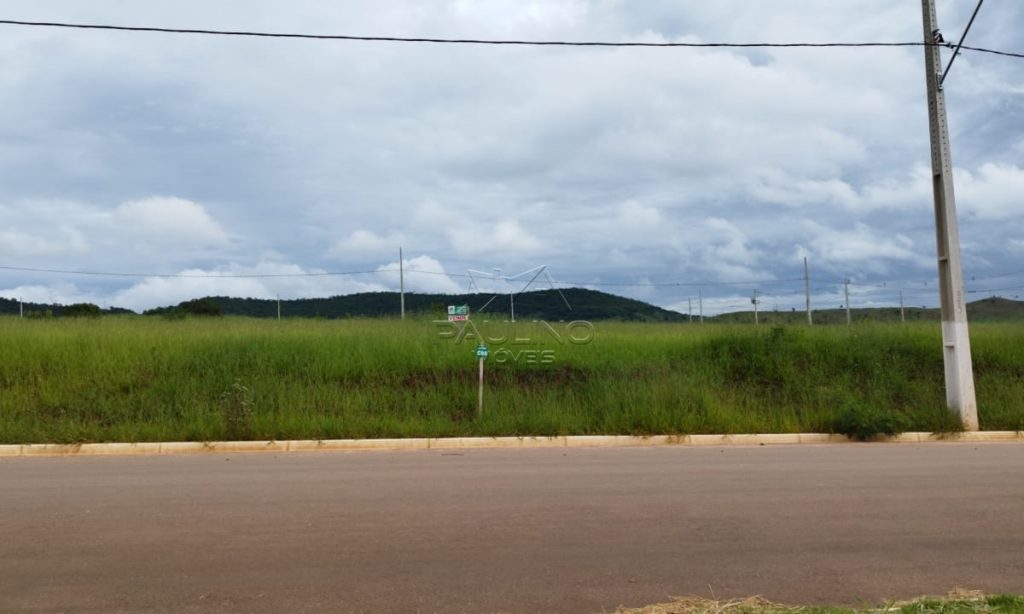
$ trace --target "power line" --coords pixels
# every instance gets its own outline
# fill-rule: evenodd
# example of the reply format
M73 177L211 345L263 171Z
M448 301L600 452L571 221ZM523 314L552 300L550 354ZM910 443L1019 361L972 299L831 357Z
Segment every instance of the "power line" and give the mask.
M979 12L984 0L978 0L978 3L959 41L954 50L951 59L939 79L939 86L941 87L960 52L963 47L963 44Z
M11 20L0 20L0 25L128 32L270 38L370 42L416 43L476 45L524 46L604 47L619 48L637 47L658 48L873 48L943 46L952 48L952 44L916 42L799 42L777 43L766 42L746 43L702 42L627 42L593 41L537 40L378 36L340 35L189 28L178 28L143 26L124 26L105 24ZM961 46L962 49L1011 57L1024 58L1024 54L977 47Z
M990 293L1013 290L1024 289L1024 286L1017 285L1019 286L1015 286L996 288L966 290L966 294L981 294Z
M1024 58L1024 53L1011 52L999 50L995 50L986 48L975 47L964 45L960 49L973 51L1015 58Z
M803 277L786 279L768 279L722 282L635 282L631 283L627 282L622 283L610 282L595 282L579 280L554 280L557 285L589 285L605 287L688 287L695 288L725 286L736 286L767 285L783 283L790 283L803 280Z
M274 279L339 277L401 272L399 268L382 268L373 270L325 271L282 273L154 273L38 268L0 265L0 270L17 272L123 278L196 279ZM766 286L802 282L804 277L793 278L714 282L710 281L692 282L610 282L575 280L552 280L555 285L566 287L601 287L708 288L723 287ZM923 282L908 281L902 282L850 283L851 286L867 289L870 294L884 293L889 290L901 289L912 294L932 294L938 289L923 281L924 287L914 287ZM406 267L405 274L439 276L451 278L469 279L469 275L465 274L411 269ZM979 294L1024 289L1024 285L1007 287L967 289L966 294ZM842 280L813 279L817 283L826 283L830 286L812 288L813 292L826 293L834 291L836 286L842 285ZM783 291L773 293L758 292L764 297L787 298L800 294L801 290ZM981 280L1012 276L1020 273L1010 273L978 279Z
M8 266L0 266L0 270L40 273L108 277L143 278L196 278L223 279L244 278L287 278L310 277L347 276L381 273L386 272L397 272L399 269L384 269L368 271L345 271L323 272L244 274L227 273L219 274L196 274L182 273L176 274L150 273L112 272L81 270L66 270Z
M346 271L327 271L284 273L205 273L201 274L183 273L112 272L108 271L39 268L0 265L0 270L19 272L107 277L136 278L229 279L292 278L367 275L383 273L400 273L400 268L383 268L372 270ZM799 281L803 278L790 279L766 279L742 281L714 282L643 282L623 283L576 280L553 280L555 284L565 286L634 287L703 287L761 285L767 285ZM465 274L418 270L405 267L405 273L469 279L470 275Z

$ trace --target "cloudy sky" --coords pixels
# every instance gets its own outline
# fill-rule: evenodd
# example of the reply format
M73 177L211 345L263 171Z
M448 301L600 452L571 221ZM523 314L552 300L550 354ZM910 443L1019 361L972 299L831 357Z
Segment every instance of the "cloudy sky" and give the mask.
M756 288L768 309L802 305L802 257L810 261L816 305L835 308L841 300L841 280L850 277L854 305L893 304L901 287L912 304L934 304L934 238L922 49L697 49L493 47L181 36L0 26L0 267L131 273L138 278L0 270L0 296L47 302L89 301L139 310L204 295L308 297L397 288L398 247L405 247L406 268L445 274L408 274L407 289L454 292L467 288L466 269L515 273L546 263L554 277L683 310L697 295L699 283L707 311L743 306ZM922 28L918 0L718 0L714 2L595 0L410 0L366 1L174 0L5 0L0 19L362 35L632 41L756 42L919 41ZM1024 60L968 53L958 59L947 84L965 271L970 289L1009 288L996 294L1024 297L1024 293ZM970 45L1024 52L1024 5L1018 0L988 0L971 32ZM947 40L958 38L976 2L939 0L940 22ZM371 271L361 275L302 275L341 271Z

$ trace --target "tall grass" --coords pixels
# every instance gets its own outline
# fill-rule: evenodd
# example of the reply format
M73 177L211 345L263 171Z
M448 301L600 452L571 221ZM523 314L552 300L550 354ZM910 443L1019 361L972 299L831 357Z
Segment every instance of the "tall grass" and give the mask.
M577 346L528 326L509 337L531 338L528 344L503 347L553 351L552 364L499 363L488 360L485 414L476 417L475 339L459 344L439 337L437 326L425 321L363 320L259 320L239 318L169 320L126 316L95 319L22 320L0 317L0 443L185 440L219 440L240 434L257 439L503 435L706 433L834 431L843 410L853 406L894 413L908 430L950 431L960 427L945 406L940 333L937 325L861 325L852 327L770 327L596 322L593 342ZM984 324L971 326L981 423L985 429L1024 429L1024 326Z

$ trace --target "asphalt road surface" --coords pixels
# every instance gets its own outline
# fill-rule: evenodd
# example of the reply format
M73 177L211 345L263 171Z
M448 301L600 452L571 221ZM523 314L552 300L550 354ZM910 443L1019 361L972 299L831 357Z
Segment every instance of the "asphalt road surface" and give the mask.
M944 593L955 586L997 592L1024 592L1024 445L939 443L772 447L575 449L259 454L99 458L0 458L0 612L613 612L618 605L640 606L680 595L735 597L757 594L787 603L857 603Z

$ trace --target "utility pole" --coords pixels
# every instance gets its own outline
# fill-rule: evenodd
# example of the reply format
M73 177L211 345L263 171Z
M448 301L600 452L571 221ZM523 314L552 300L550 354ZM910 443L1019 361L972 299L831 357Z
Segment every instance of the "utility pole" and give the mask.
M699 311L700 323L703 324L704 322L703 301L702 300L702 289L699 289L698 300L699 298Z
M947 73L943 69L939 43L943 42L939 31L935 0L922 0L926 71L932 165L934 208L937 238L937 257L940 292L946 398L948 407L959 416L966 430L975 431L979 429L963 280L946 107L942 81ZM980 1L964 33L964 39L980 7ZM959 44L950 62L951 66L959 50Z
M278 293L277 298L277 320L280 321L281 319L281 303L280 296Z
M404 281L404 267L403 250L401 246L399 250L400 278L400 316L403 321L405 318L405 304Z
M23 319L24 318L23 299L19 297L19 318Z
M758 290L754 289L751 301L753 305L754 313L754 321L755 325L759 325L758 306Z
M808 260L806 255L803 260L804 264L804 278L806 310L808 325L813 325L813 322L811 306L811 301L808 266Z
M688 297L688 322L691 323L693 322L692 303L692 298Z
M850 326L852 322L850 306L849 295L849 287L850 281L848 277L844 281L844 289L845 305L846 317L847 325Z
M900 315L901 323L905 323L905 314L904 305L903 292L901 287L899 291Z

